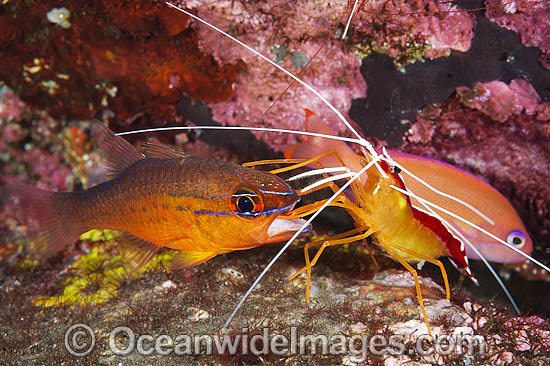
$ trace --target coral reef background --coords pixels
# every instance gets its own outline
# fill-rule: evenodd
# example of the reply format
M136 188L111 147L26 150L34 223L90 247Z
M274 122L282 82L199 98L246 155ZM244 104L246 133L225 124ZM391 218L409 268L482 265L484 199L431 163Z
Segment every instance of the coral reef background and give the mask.
M546 32L550 9L547 1L523 0L457 1L452 3L433 0L364 1L345 42L339 39L349 4L345 1L269 1L176 1L297 73L303 71L303 78L319 90L378 145L390 145L406 151L444 160L481 176L508 197L523 218L536 244L535 257L550 263L550 151L550 33ZM83 189L98 180L98 155L85 131L69 122L101 118L117 131L187 123L277 127L304 130L303 108L313 109L343 135L349 135L326 108L302 88L293 86L267 115L263 113L291 81L232 43L156 0L128 2L42 1L4 1L0 8L0 183L21 183L58 191ZM58 363L71 357L61 346L68 319L87 322L100 333L121 324L147 332L215 332L247 286L277 249L271 247L227 255L181 273L167 274L160 268L139 278L127 278L117 284L116 294L102 306L38 307L30 300L57 296L68 278L73 263L84 264L99 242L86 238L41 266L29 261L18 244L25 229L5 206L0 213L0 228L7 243L0 243L0 288L4 305L0 313L0 350L5 362ZM418 318L414 293L408 282L406 294L391 275L398 266L383 260L384 279L374 278L375 269L364 252L359 260L351 260L347 249L337 251L314 272L314 304L309 310L301 297L304 282L289 283L284 279L302 265L301 249L296 248L281 261L246 306L232 329L270 323L274 329L286 330L290 324L298 324L304 332L380 332ZM498 267L520 303L541 318L515 318L485 301L495 291L493 281L476 265L486 292L454 287L452 314L461 316L448 323L434 321L446 330L462 326L480 329L489 337L505 332L511 336L494 344L496 359L526 362L546 362L548 333L536 335L535 329L547 329L548 299L540 296L548 292L547 275L528 266L514 270ZM206 131L176 134L160 133L129 138L135 144L146 140L174 144L181 151L239 161L273 157L300 139L294 136L244 132L235 135ZM105 336L97 349L84 360L92 364L115 364L121 360L107 350ZM118 269L116 244L111 244L112 251L93 268L98 274ZM257 363L258 358L204 357L205 363ZM442 315L436 300L442 298L435 285L427 288L426 298L433 300L430 316ZM523 330L531 340L530 347L518 347L514 335ZM440 281L437 271L425 269L426 281ZM94 292L102 283L87 281L84 290ZM342 358L312 358L318 363L342 362ZM147 362L161 364L178 360L152 357ZM483 306L463 306L466 300L484 302ZM274 313L271 318L256 309L268 308ZM382 364L388 360L373 358L368 364ZM328 223L318 230L337 230ZM319 55L304 67L321 45ZM295 365L312 360L294 358ZM484 326L475 327L480 318L485 318ZM102 278L85 271L89 279Z

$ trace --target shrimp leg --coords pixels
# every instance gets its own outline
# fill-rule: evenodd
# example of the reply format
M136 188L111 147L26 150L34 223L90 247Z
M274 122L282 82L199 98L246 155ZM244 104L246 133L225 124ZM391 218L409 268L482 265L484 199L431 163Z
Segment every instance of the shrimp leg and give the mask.
M306 301L309 301L310 288L311 276L311 269L316 263L322 253L326 247L343 244L350 243L356 241L362 240L371 235L375 231L370 229L365 232L361 234L356 235L343 238L344 239L328 240L324 241L323 243L312 260L310 262L309 255L309 248L318 245L319 241L307 243L304 247L304 253L306 262L306 266L305 266L292 276L291 275L290 280L294 279L294 278L305 270L307 271L306 299ZM361 227L345 232L348 234L355 232L359 232L365 230L365 227Z
M448 278L446 271L442 262L436 259L425 256L415 251L399 246L394 245L393 248L408 254L419 258L425 261L433 264L439 267L444 281L446 294L446 299L450 301L450 292Z
M361 226L349 231L335 236L328 240L325 240L311 261L309 255L309 248L313 247L318 245L320 241L311 242L306 244L304 248L304 253L306 265L289 279L292 280L306 269L307 272L306 299L309 302L311 278L311 268L315 265L325 248L329 246L344 244L356 241L363 241L375 263L377 264L371 249L364 240L375 231L365 226ZM332 155L345 167L345 163L339 153L334 150L329 150L312 158L307 160L303 160L296 164L283 168L270 171L270 173L275 174L289 171L303 167L310 164L315 163L322 166L319 160L327 156ZM347 210L353 216L359 217L359 207L348 199L346 196L342 195L331 203L331 206L341 207ZM290 217L299 217L306 216L313 213L325 204L327 200L322 200L309 205L304 206L292 212ZM247 163L244 165L249 166L279 163L295 163L296 159L272 159ZM331 188L332 192L337 194L339 187L332 181L315 188L318 190L327 187ZM352 184L351 188L354 193L355 197L360 197L363 187L359 184ZM363 231L365 232L358 234Z
M327 200L323 200L307 205L306 205L294 210L290 215L284 216L279 216L282 218L299 218L310 215L318 210ZM367 249L374 264L376 268L380 267L369 244L363 238L362 243ZM329 240L338 239L361 231L362 229L358 227L354 230L353 230L336 235L330 237ZM347 208L348 206L337 202L333 202L331 206ZM310 243L310 247L315 246L311 243L320 244L323 240L319 240ZM300 272L293 275L291 279L293 279L297 275L305 270L305 266Z
M355 236L359 233L367 229L366 227L360 227L323 239L312 241L306 244L307 248L308 249L328 242L332 243L337 240L348 237ZM304 266L290 277L289 280L293 280L300 274L307 269L307 266ZM313 267L321 254L316 254L310 266ZM346 243L341 243L344 244ZM330 246L332 245L327 245Z
M345 164L339 155L335 150L329 150L309 159L273 159L256 161L244 163L243 165L249 167L261 165L275 164L280 163L290 163L295 164L284 168L283 168L270 171L271 174L277 174L297 169L303 167L319 160L328 155L333 154L335 155L343 166L345 166Z
M324 199L324 200L317 201L317 202L305 205L293 210L290 214L283 216L282 215L279 217L290 218L300 218L312 214L318 210L328 199Z
M359 227L330 237L326 239L323 239L310 242L305 245L304 249L306 257L308 257L308 249L320 245L324 245L323 249L318 251L309 265L312 268L316 263L321 254L322 250L326 247L340 244L344 244L352 242L354 240L361 240L356 238L364 234L356 234L367 229L366 227ZM300 274L307 269L308 266L304 266L290 277L289 280L293 280ZM351 239L344 242L336 242L344 239ZM309 263L309 259L305 261Z
M303 159L265 159L267 160L262 160L247 162L242 164L243 166L250 167L258 166L262 165L279 164L285 163L294 164L298 164L303 162L307 160Z
M383 240L381 240L379 244L389 253L391 257L397 261L407 269L413 276L415 281L415 285L418 301L422 311L424 317L424 321L427 327L429 335L433 338L429 322L425 308L421 290L420 283L417 272L413 267L394 250L395 246L388 243Z

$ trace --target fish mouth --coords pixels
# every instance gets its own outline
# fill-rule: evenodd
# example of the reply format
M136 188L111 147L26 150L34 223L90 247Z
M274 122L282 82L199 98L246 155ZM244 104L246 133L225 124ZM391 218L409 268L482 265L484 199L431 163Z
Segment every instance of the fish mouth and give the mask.
M276 218L270 225L267 230L268 240L271 242L278 242L283 241L289 239L298 231L303 227L306 222L305 220L298 218L291 219L283 218ZM311 223L308 223L301 231L301 233L306 233L311 231L312 229Z
M303 234L312 231L312 226L310 222L304 227L307 221L300 218L289 218L284 216L291 212L300 200L300 197L296 197L296 200L285 209L279 213L279 216L274 219L269 226L267 232L268 241L272 243L283 241L290 239L295 233L301 229L300 233Z

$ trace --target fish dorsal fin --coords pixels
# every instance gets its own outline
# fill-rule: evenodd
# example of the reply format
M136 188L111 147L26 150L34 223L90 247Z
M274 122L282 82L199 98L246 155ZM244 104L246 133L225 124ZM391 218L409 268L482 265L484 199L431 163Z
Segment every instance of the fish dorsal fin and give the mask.
M117 177L128 167L138 161L146 157L123 138L115 135L115 133L109 129L102 123L98 121L94 121L91 125L91 132L92 136L100 148L100 153L104 166L106 181Z
M146 158L167 159L171 159L178 158L180 159L189 157L190 156L182 152L179 152L167 146L147 142L142 145L145 151Z

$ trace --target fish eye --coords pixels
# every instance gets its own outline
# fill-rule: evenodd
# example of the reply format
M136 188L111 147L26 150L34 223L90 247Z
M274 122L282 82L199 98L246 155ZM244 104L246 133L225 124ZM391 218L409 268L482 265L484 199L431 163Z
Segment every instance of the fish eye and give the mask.
M525 235L520 231L516 230L509 233L506 241L517 248L522 248L525 243Z
M231 199L231 208L234 213L243 219L250 220L258 217L262 215L263 209L263 201L261 196L254 192L250 190L246 189L238 189L232 194Z
M248 196L241 196L237 198L237 203L236 205L239 211L242 212L250 213L254 211L255 205L254 201Z

